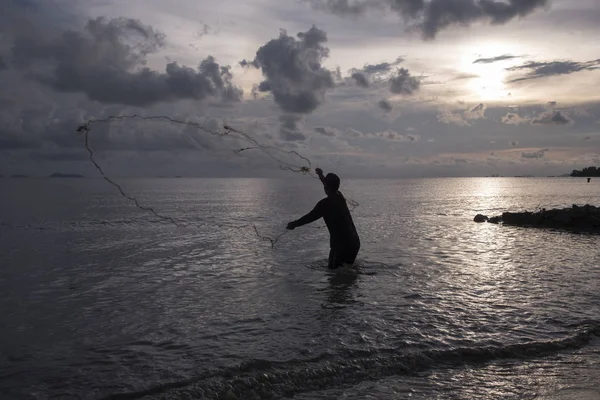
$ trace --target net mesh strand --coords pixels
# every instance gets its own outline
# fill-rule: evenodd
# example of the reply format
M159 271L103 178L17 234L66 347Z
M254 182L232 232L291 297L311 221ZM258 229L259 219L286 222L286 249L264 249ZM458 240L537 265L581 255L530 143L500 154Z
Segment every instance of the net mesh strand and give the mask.
M91 119L82 124L77 128L77 132L84 134L85 146L91 162L98 171L104 180L116 188L121 196L133 203L138 209L152 213L155 217L179 227L185 225L180 223L173 217L157 212L153 207L142 205L137 198L125 192L122 186L106 174L96 159L95 154L90 145L89 133L93 124L106 123L117 120L163 120L171 123L191 126L211 135L216 136L224 136L235 134L241 139L250 142L252 146L234 150L235 155L245 151L254 150L261 151L279 164L280 169L311 176L316 179L320 179L312 172L312 164L309 159L295 151L287 151L273 146L260 144L257 140L241 130L235 129L228 125L223 125L223 132L214 131L195 122L179 120L166 116L155 116L123 115L121 116L111 116L101 119ZM274 237L265 236L260 234L255 224L241 224L202 222L195 225L202 226L215 226L220 228L243 229L252 228L259 239L270 242L272 248L285 235L290 231L286 231ZM291 155L303 161L300 165L285 161L268 151L270 150L283 155ZM360 204L348 198L346 199L352 210Z

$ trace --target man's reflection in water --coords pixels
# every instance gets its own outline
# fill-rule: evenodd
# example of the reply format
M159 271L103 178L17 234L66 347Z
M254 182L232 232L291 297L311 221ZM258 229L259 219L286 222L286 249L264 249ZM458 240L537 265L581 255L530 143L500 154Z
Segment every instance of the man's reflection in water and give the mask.
M358 271L354 268L350 268L347 270L344 268L330 274L328 278L328 287L324 289L327 292L326 303L322 305L325 308L343 308L349 305L357 303L357 302L354 298L354 290L357 286L358 276Z

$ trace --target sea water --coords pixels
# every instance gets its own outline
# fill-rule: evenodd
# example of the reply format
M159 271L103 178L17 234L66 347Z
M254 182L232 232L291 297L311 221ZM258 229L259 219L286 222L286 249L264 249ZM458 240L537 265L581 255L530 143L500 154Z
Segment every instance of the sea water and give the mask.
M288 222L307 213L325 195L318 181L296 175L290 179L144 179L119 181L124 190L160 213L174 218L178 226L138 209L102 179L0 179L0 399L193 399L197 398L252 399L286 398L305 399L600 399L600 236L474 223L475 214L497 215L506 212L598 203L599 181L571 178L477 178L393 180L342 180L342 194L361 203L352 213L363 244L355 268L334 272L326 270L329 237L322 221L287 232L274 246L255 235L277 237Z

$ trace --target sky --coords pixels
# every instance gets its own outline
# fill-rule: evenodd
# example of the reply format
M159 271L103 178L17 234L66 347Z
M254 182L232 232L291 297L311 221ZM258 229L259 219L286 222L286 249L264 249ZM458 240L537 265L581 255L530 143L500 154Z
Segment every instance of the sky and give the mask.
M84 135L76 129L87 121L119 116L166 117L191 124L174 123L164 119L117 119L89 124L88 141L99 163L111 176L290 176L281 166L306 164L297 154L309 159L312 166L347 177L377 177L381 178L504 175L559 175L600 163L600 18L600 0L170 0L3 0L0 32L0 175L25 174L43 176L58 172L99 176L88 158ZM255 147L257 142L268 150L233 151L240 148Z

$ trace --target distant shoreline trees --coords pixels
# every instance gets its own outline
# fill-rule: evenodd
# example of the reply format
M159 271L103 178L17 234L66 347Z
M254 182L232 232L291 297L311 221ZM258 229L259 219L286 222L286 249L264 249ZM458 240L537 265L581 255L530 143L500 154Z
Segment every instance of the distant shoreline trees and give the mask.
M573 170L570 176L575 177L600 177L600 168L598 168L594 166L590 166L590 167L583 168L582 170Z

